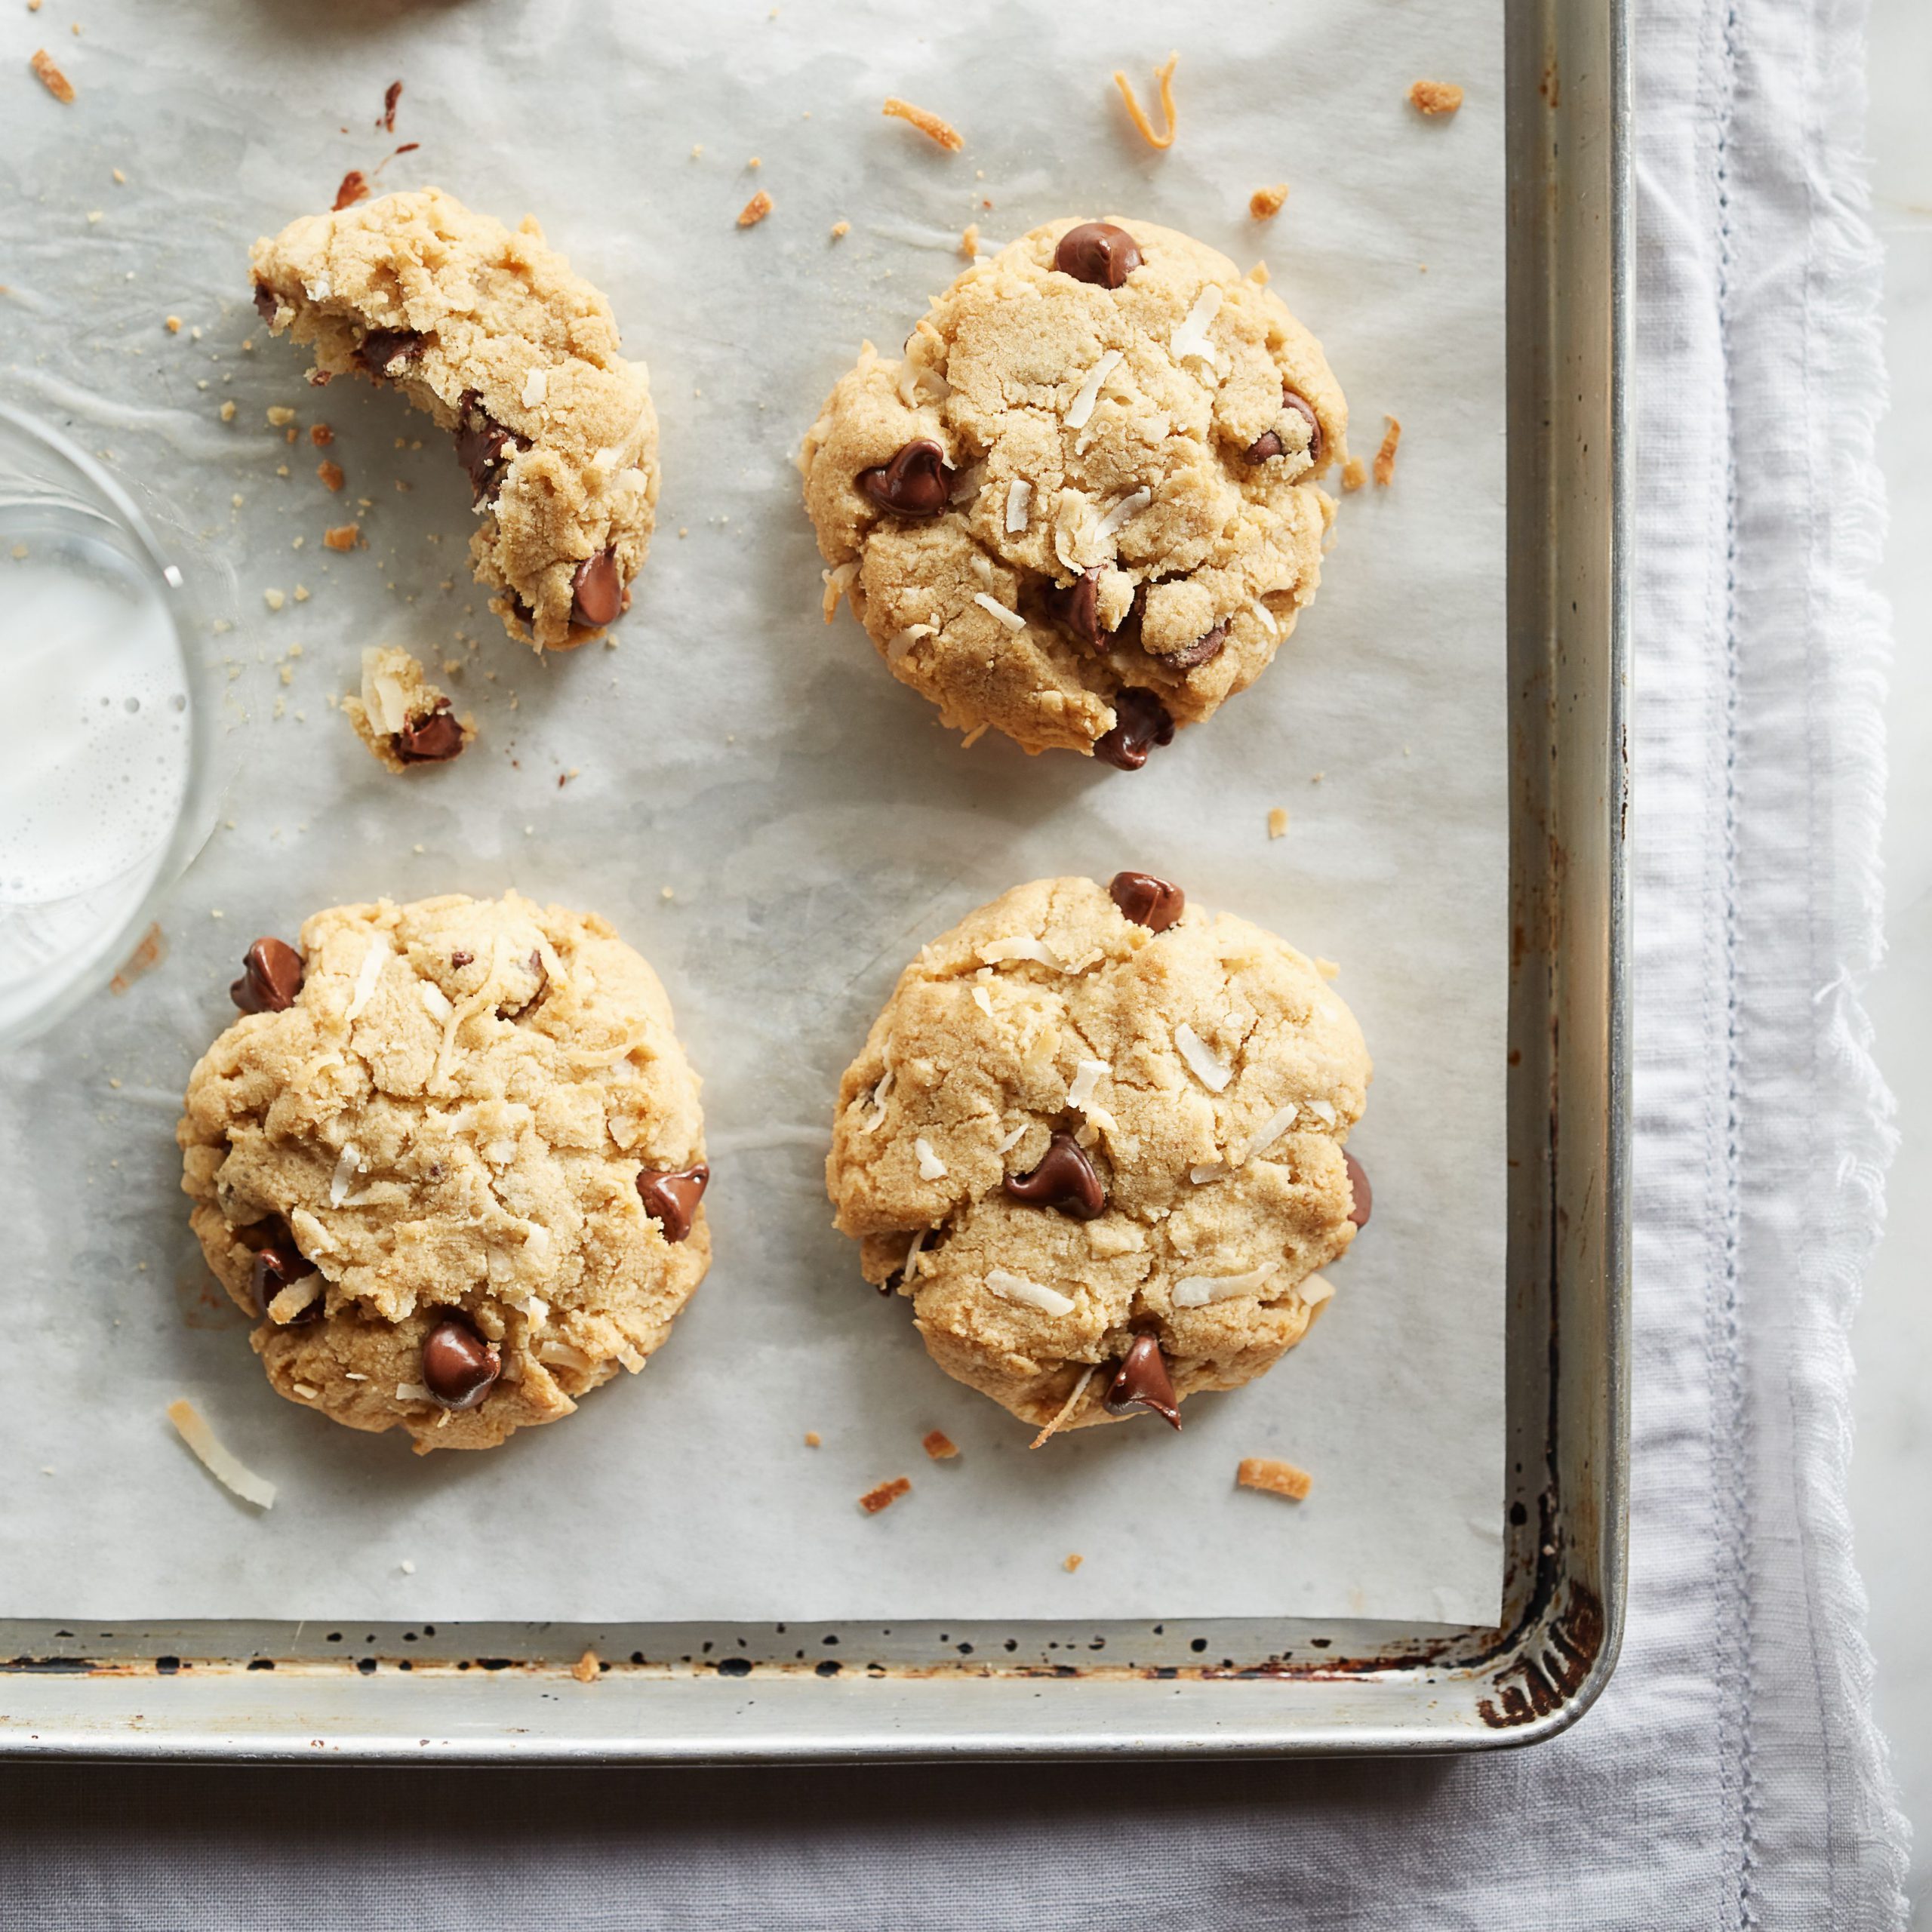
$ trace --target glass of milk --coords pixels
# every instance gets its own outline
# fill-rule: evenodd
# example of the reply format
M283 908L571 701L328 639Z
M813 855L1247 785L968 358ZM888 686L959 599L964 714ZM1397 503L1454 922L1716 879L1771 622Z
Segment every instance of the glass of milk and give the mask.
M183 579L127 494L85 454L35 419L0 405L0 1046L34 1034L107 980L136 948L158 898L199 848L208 830L211 697L191 658L192 624Z

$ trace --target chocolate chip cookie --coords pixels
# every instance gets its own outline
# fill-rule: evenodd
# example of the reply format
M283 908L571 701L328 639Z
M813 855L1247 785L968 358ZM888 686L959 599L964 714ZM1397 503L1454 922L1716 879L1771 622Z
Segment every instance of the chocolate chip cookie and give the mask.
M418 1450L491 1447L521 1427L558 1420L619 1369L641 1370L705 1273L710 1257L699 1083L675 1035L665 992L646 962L595 917L534 903L512 893L498 901L457 897L339 907L309 918L296 947L272 937L254 943L231 993L242 1012L192 1070L179 1131L193 1226L212 1270L256 1325L251 1340L278 1393L354 1429L407 1430Z
M1317 479L1346 454L1346 405L1317 342L1260 279L1186 235L1131 217L1051 223L971 268L931 304L896 361L866 346L807 434L801 457L807 504L826 565L827 620L844 594L895 675L936 703L945 723L973 735L997 728L1032 752L1063 746L1134 769L1180 725L1201 721L1263 670L1315 592L1334 505Z
M625 359L609 303L545 242L531 217L513 232L434 188L394 195L296 221L251 250L256 306L271 331L314 347L313 382L357 374L395 387L451 433L481 519L470 546L474 570L512 633L543 650L568 648L598 635L628 607L630 584L648 552L658 491L657 428L644 364Z
M826 1176L839 1229L858 1239L865 1278L909 1300L927 1349L941 1367L1033 1425L1077 1428L1149 1410L1177 1426L1188 1395L1246 1383L1300 1340L1333 1286L1320 1271L1342 1257L1370 1213L1367 1180L1343 1145L1362 1111L1371 1068L1358 1024L1314 964L1288 944L1238 917L1190 909L1179 884L1128 871L1105 887L1081 878L1041 880L1013 889L926 946L904 973L841 1083Z

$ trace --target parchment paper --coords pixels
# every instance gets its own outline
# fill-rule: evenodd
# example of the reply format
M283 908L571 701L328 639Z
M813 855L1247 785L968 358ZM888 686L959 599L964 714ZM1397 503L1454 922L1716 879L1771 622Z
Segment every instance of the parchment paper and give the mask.
M986 6L243 3L146 9L124 2L5 20L0 342L5 393L75 429L236 582L235 782L214 838L165 912L166 962L0 1072L6 1367L0 1475L0 1614L629 1619L1312 1614L1481 1622L1498 1607L1502 1498L1506 878L1501 26L1499 12L1329 0L1176 12L1149 4ZM246 943L334 902L506 888L601 911L660 968L706 1086L717 1266L648 1371L490 1454L432 1456L333 1426L273 1396L189 1237L171 1130L189 1067L232 1014L224 990ZM1247 1391L1192 1402L1180 1438L1150 1418L1028 1449L1026 1429L929 1364L903 1303L873 1294L830 1222L820 1173L837 1075L918 943L1015 881L1145 866L1336 960L1377 1063L1357 1151L1375 1182L1376 1211L1308 1342ZM1133 775L987 739L968 752L882 669L849 615L827 628L792 457L823 396L867 336L890 349L953 273L967 221L996 244L1063 211L1137 211L1272 269L1278 288L1324 341L1370 456L1389 411L1406 426L1394 485L1348 499L1318 602L1259 685ZM467 485L427 420L359 384L307 389L301 353L266 337L250 305L246 247L408 140L378 189L436 183L513 223L527 211L611 297L663 417L662 522L619 645L542 662L504 636L467 577ZM466 666L449 685L483 735L460 764L404 783L377 768L326 697L355 687L360 647L383 638ZM281 1494L264 1516L217 1489L162 1420L184 1392ZM1107 73L1123 65L1141 86L1177 43L1180 139L1158 155L1128 128ZM349 488L331 498L266 409L331 423ZM1232 1487L1243 1455L1282 1454L1315 1475L1300 1507ZM878 109L895 93L949 116L968 143L949 155ZM1424 122L1404 98L1423 75L1468 88L1459 116ZM45 41L78 89L62 108L33 84L25 57ZM913 1492L875 1519L855 1499L903 1472ZM321 533L355 513L369 546L335 556ZM1251 221L1251 192L1288 180L1279 218ZM929 1465L918 1438L937 1426L964 1453ZM777 211L746 232L734 217L760 186ZM393 137L373 125L395 78L405 83Z

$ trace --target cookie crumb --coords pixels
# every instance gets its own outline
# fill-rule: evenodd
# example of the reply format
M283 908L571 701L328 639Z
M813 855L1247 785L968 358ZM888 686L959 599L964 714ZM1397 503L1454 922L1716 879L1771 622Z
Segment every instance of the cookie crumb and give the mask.
M1284 837L1288 828L1289 816L1285 808L1277 807L1270 810L1267 816L1267 830L1269 838L1272 840Z
M901 1476L880 1484L859 1499L860 1507L869 1515L875 1515L890 1506L897 1498L909 1492L912 1486L909 1478Z
M1367 473L1365 467L1360 458L1351 457L1343 464L1341 478L1342 487L1345 493L1352 494L1360 491L1367 481Z
M322 540L325 546L334 551L347 552L357 547L361 540L359 524L351 523L347 525L325 529Z
M165 325L168 332L174 334L179 334L183 326L182 320L178 315L169 315L165 319Z
M809 1447L817 1448L821 1445L822 1439L818 1432L813 1430L806 1431L803 1438L804 1445Z
M896 97L888 97L881 110L884 115L903 119L948 152L958 152L964 147L964 138L952 125L936 115Z
M1251 198L1248 211L1251 218L1257 220L1269 220L1278 214L1287 198L1288 184L1282 183L1256 190Z
M75 91L69 81L45 49L38 50L30 57L29 65L48 92L59 102L70 105L75 99Z
M850 221L842 219L832 224L830 232L831 237L834 239L842 238L850 232L851 225Z
M422 664L406 651L386 645L364 650L360 693L343 697L340 707L370 752L386 768L399 774L422 764L447 763L466 749L476 734L472 716L455 717L449 698L427 680Z
M293 422L296 412L292 407L284 405L269 406L266 411L266 420L270 426L279 428L289 425Z
M263 592L265 604L271 611L278 611L283 608L286 601L284 592L278 588L269 588Z
M326 448L331 445L334 440L333 429L328 423L318 422L311 426L308 432L312 445L318 448Z
M1463 89L1457 85L1420 79L1412 85L1407 98L1423 115L1433 117L1454 114L1463 102Z
M237 411L237 405L234 400L229 399L222 402L219 412L220 420L225 423L232 422L235 420Z
M1392 415L1386 415L1387 427L1373 464L1374 479L1378 488L1386 488L1392 483L1395 471L1395 455L1403 430L1400 421Z
M772 212L774 205L769 194L761 189L752 196L737 217L737 226L745 228L758 224Z
M978 255L979 225L976 223L969 223L963 230L961 240L961 253L969 261L975 260Z
M158 921L151 923L135 948L109 982L109 992L117 996L125 995L134 982L160 964L166 955L166 943L162 930Z
M600 1673L599 1661L594 1649L587 1647L571 1669L570 1674L579 1684L588 1684L596 1681Z
M184 1443L210 1472L235 1496L265 1510L272 1506L276 1487L249 1469L217 1438L208 1423L191 1401L180 1398L168 1405L165 1414Z
M344 487L346 475L341 467L333 461L325 460L318 466L317 474L325 486L332 493L339 491Z
M1062 1566L1066 1571L1070 1574L1077 1571L1084 1561L1084 1556L1077 1552L1068 1555L1063 1560Z
M1237 1485L1266 1491L1297 1501L1305 1500L1311 1491L1312 1478L1309 1473L1284 1460L1270 1458L1246 1458L1240 1462L1237 1472Z
M941 1430L934 1429L928 1432L922 1438L921 1447L930 1459L938 1461L955 1458L960 1453L956 1444Z
M1135 128L1149 146L1162 152L1172 146L1177 129L1172 87L1172 76L1178 60L1178 52L1171 52L1166 63L1155 70L1165 127L1164 134L1157 135L1146 112L1142 108L1124 71L1115 69L1112 76L1122 97Z

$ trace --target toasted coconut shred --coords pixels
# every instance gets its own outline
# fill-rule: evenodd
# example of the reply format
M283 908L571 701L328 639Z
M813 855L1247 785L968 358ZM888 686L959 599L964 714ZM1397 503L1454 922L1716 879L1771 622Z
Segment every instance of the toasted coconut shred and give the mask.
M1378 487L1386 488L1393 481L1396 453L1403 431L1400 421L1390 414L1384 418L1388 426L1373 463L1374 480Z
M1176 51L1155 72L1165 128L1164 133L1157 135L1146 112L1143 109L1124 72L1116 69L1112 74L1113 82L1119 90L1136 130L1149 146L1162 152L1172 146L1177 131L1176 113L1172 88L1172 78L1179 57Z
M1075 1382L1066 1399L1052 1419L1032 1441L1029 1447L1035 1450L1041 1447L1062 1426L1078 1405L1095 1372L1094 1367L1090 1366L1084 1369Z
M1271 1458L1246 1458L1239 1462L1236 1478L1238 1485L1263 1491L1297 1501L1306 1500L1312 1488L1312 1479L1309 1473L1284 1460Z
M934 114L896 97L888 97L881 109L884 115L904 120L948 152L958 152L964 145L963 136L948 122Z
M217 1439L207 1421L191 1401L181 1398L168 1404L165 1414L183 1441L207 1469L231 1492L244 1500L265 1510L272 1506L276 1492L275 1485L253 1472Z

